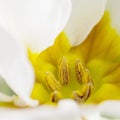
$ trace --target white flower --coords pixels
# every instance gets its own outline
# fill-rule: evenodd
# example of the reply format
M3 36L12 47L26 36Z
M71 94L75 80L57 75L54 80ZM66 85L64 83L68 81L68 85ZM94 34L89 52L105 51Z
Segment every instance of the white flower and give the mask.
M31 65L27 57L26 48L30 48L32 51L39 52L44 49L51 45L54 41L55 37L64 29L69 38L71 45L74 46L78 45L83 42L90 32L95 25L99 22L103 15L105 10L105 6L107 3L106 10L110 11L113 26L119 31L120 29L120 23L119 25L120 16L118 10L119 10L120 2L119 0L108 0L106 4L106 0L64 0L34 0L23 0L19 1L15 0L1 0L0 3L0 75L3 80L0 81L0 83L6 86L7 83L7 91L4 91L4 86L2 89L0 95L0 100L5 101L14 101L15 104L21 106L33 106L37 105L37 102L30 99L30 95L34 81L34 73ZM78 118L79 113L74 112L75 110L71 108L72 113L68 112L69 113L66 118L67 111L59 108L63 105L57 106L59 107L53 108L53 113L48 113L52 110L47 106L46 109L40 108L32 110L31 109L23 111L19 110L21 114L20 118L24 120L33 119L31 116L35 116L35 119L53 120L69 119L73 120ZM65 106L68 101L65 102L62 108L69 108ZM18 117L13 115L13 119L18 119ZM38 115L43 109L43 114ZM18 114L15 110L12 114ZM72 1L72 13L71 10L71 3ZM70 106L74 103L70 102ZM4 119L3 115L0 119ZM78 112L80 111L76 108L75 108ZM7 116L5 119L8 120ZM56 112L58 116L55 115ZM69 15L70 17L68 22ZM71 11L71 16L70 15ZM65 109L68 110L70 109ZM30 118L29 117L30 114Z

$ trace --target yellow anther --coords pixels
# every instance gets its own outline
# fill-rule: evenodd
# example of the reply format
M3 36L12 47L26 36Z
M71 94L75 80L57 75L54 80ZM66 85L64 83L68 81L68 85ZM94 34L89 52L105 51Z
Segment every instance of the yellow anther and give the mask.
M82 83L88 83L91 79L91 77L89 71L86 69L85 68L83 75Z
M81 91L75 91L73 92L73 96L74 100L78 102L78 103L82 103L86 101L89 97L91 93L91 88L90 84L86 84Z
M78 82L81 83L83 82L84 68L82 64L79 59L77 61L76 59L75 68L76 77Z
M79 103L85 102L84 101L83 97L84 97L83 93L79 91L74 91L73 94L73 99Z
M83 77L83 83L87 84L85 83L88 83L92 88L94 84L94 83L91 77L90 73L88 69L85 69L85 71Z
M58 77L62 85L67 85L69 82L69 65L67 60L64 56L60 61L59 59L58 66Z
M52 94L51 101L56 103L57 102L61 99L63 98L61 93L58 91L54 91Z
M85 85L84 83L84 86L82 90L84 94L84 99L87 100L91 94L92 89L92 85L90 83L86 83Z
M79 83L81 83L85 84L91 82L92 84L92 79L90 75L90 71L89 73L88 69L85 68L80 61L81 60L77 60L75 64L75 67L76 77Z
M53 74L49 72L47 72L46 75L46 84L50 91L53 91L51 92L58 90L56 91L60 91L61 86L59 82L58 82Z

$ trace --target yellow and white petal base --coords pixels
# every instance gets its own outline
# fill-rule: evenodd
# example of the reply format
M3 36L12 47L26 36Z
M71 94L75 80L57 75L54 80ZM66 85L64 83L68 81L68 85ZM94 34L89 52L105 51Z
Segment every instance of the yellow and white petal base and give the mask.
M71 44L74 46L78 45L84 41L95 25L99 22L102 17L104 13L106 2L106 0L71 0L72 2L72 13L69 21L65 29L65 33L66 33L69 39Z
M9 34L2 28L0 28L0 75L2 79L6 81L5 82L9 87L15 94L15 96L18 95L16 96L18 97L13 97L14 93L13 95L9 95L8 96L7 98L7 94L3 95L4 93L5 92L1 91L0 92L2 92L0 95L0 100L5 101L14 101L16 105L21 106L36 106L38 102L31 100L30 96L34 83L34 72L32 67L24 51L24 50L19 43L19 42L13 39L10 34ZM5 86L4 88L6 89ZM23 102L18 102L21 101ZM11 98L9 97L11 96Z
M39 52L44 49L53 44L54 40L58 34L62 31L67 22L71 12L71 1L69 0L16 0L1 0L0 3L0 25L7 29L15 39L22 41L25 46L25 48L29 48L33 51L35 52Z

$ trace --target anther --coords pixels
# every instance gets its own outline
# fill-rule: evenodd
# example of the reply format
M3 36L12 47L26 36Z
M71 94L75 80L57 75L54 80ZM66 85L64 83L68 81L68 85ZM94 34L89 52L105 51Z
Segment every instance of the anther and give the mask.
M91 88L90 84L86 84L82 91L75 91L73 92L73 96L74 100L78 102L78 103L82 103L86 101L89 97L91 93Z
M77 81L80 83L82 83L83 80L84 68L82 64L79 59L77 60L76 61L75 66L75 70Z
M63 98L60 92L58 91L54 91L52 94L51 101L55 103L56 103L61 99Z
M52 91L52 92L56 90L59 91L61 87L60 83L58 82L53 74L49 72L47 72L46 75L46 84L50 91Z
M59 59L58 66L58 77L62 85L67 85L69 82L69 65L67 60L64 56L60 61Z

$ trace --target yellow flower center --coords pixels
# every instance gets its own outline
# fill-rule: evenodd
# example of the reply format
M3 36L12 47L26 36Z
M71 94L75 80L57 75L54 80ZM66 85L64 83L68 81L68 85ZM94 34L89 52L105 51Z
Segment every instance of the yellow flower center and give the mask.
M64 33L61 33L57 38L53 46L50 47L45 50L39 54L35 54L30 52L30 58L34 67L36 75L36 81L32 94L32 98L37 99L42 103L57 102L61 99L64 99L69 98L73 99L79 103L88 102L95 102L97 103L104 100L109 99L120 99L120 94L117 87L114 83L113 76L109 77L109 79L105 78L109 74L111 69L115 70L119 63L119 53L117 54L113 48L117 48L115 46L120 44L120 38L116 31L111 27L110 21L110 17L108 13L105 13L104 17L102 19L99 24L95 26L95 27L91 32L87 39L80 45L76 47L71 47L71 46L68 41L68 39ZM117 44L112 44L112 39L116 39ZM115 95L111 95L110 90L112 90L111 92L115 92ZM118 51L118 48L115 50ZM112 80L112 84L110 82Z

